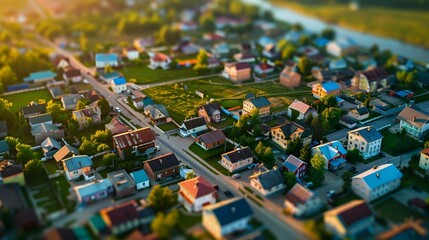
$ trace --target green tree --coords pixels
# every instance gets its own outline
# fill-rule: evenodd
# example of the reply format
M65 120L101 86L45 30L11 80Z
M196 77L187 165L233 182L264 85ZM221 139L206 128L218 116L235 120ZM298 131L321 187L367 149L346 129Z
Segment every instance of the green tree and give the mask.
M108 153L102 156L104 157L102 159L103 165L108 166L106 167L110 168L116 164L119 160L119 158L116 154L112 153Z
M194 65L193 70L197 71L200 74L204 74L207 72L208 68L208 57L207 53L204 49L200 49L200 50L197 56L197 62L195 66Z
M74 119L72 118L68 120L67 126L68 134L70 135L75 133L78 129L79 127L78 122Z
M17 162L22 164L24 165L30 160L34 158L34 153L30 145L21 143L19 143L16 145L16 149L17 153L16 158Z
M274 155L271 147L266 147L264 150L263 155L263 159L265 164L269 166L275 165L274 164Z
M98 101L97 105L100 107L100 108L103 119L104 118L108 116L110 111L110 106L108 101L103 97Z
M324 175L325 173L325 162L322 156L318 153L314 155L310 162L311 162L311 166L309 171L312 182L316 185L320 185L323 181L325 177Z
M9 127L11 127L16 121L16 115L12 112L11 108L13 104L7 100L0 98L0 120L3 120L7 122Z
M330 28L326 28L322 30L321 35L323 37L329 40L334 40L336 36L336 31L334 29Z
M17 138L10 136L6 136L5 139L9 146L10 152L12 154L16 155L17 151L16 147L19 143L21 141Z
M262 142L260 140L255 148L255 154L258 156L262 156L264 152L265 147L264 146Z
M102 144L98 144L97 148L97 152L101 152L106 151L110 149L109 145L108 145L104 143L100 143Z
M79 153L85 155L89 155L89 156L93 155L97 153L97 145L94 141L90 141L92 140L85 138L87 137L82 137L82 142L79 148Z
M31 159L33 160L29 160L25 165L24 169L24 173L29 177L41 177L44 173L44 169L41 160L37 159Z
M281 57L283 60L287 60L292 58L296 53L297 51L296 47L290 44L288 45L284 48L281 51Z
M287 171L286 170L283 174L287 187L287 189L290 189L296 184L297 180L295 174L291 172Z
M327 131L325 130L329 131L334 129L339 125L339 121L341 117L342 111L339 109L334 107L330 107L323 110L323 112L321 114L322 124L322 128L328 128L324 130ZM325 127L324 125L325 123Z
M83 98L79 99L79 100L76 105L76 110L78 110L85 109L85 108L87 105L89 101L87 98Z
M424 144L424 149L429 148L429 141L426 141Z
M358 149L354 148L351 150L347 150L347 160L352 163L358 162L362 162L364 159L362 155Z
M311 167L311 161L312 155L311 148L309 144L305 144L300 151L299 158L303 161L310 165Z
M304 147L303 146L301 139L298 137L292 140L289 140L287 150L286 148L286 153L289 154L293 154L291 155L298 156L300 154L300 150Z
M98 130L93 134L92 134L90 138L91 140L92 141L100 143L107 143L111 141L111 134L109 130Z
M311 73L311 66L310 62L307 57L304 56L303 58L302 56L298 63L298 68L301 74L305 77L310 75Z
M166 44L167 45L172 45L178 42L181 38L181 31L178 29L166 26L163 26L158 33L156 39L157 44L162 45Z
M343 187L343 191L347 191L350 190L351 186L352 179L351 179L353 175L353 173L349 171L345 171L343 175L342 176L343 184L342 189Z
M61 104L57 103L52 100L49 100L46 105L47 113L49 113L51 114L54 121L55 122L63 123L64 124L69 120L69 116L67 112L62 108Z
M178 211L176 209L165 215L163 212L161 212L157 213L156 217L155 217L150 226L152 231L157 234L157 236L161 238L162 239L170 239L172 235L173 230L177 224L179 215Z
M150 205L154 207L157 211L162 211L166 212L169 209L176 203L176 199L171 190L167 187L162 187L159 185L155 185L152 189L147 199L148 199Z
M300 23L296 23L294 24L293 24L291 29L294 31L300 32L303 31L304 28L303 27Z
M106 65L104 68L104 72L106 73L110 73L114 71L112 67L110 65Z
M324 96L324 97L320 99L320 101L324 106L325 108L323 109L333 107L337 107L337 103L336 96L332 95L328 95Z
M4 86L8 86L17 83L17 76L10 66L8 65L4 65L0 70L0 81Z
M311 166L316 170L325 170L325 160L324 160L322 155L318 153L316 153L311 159Z
M79 42L80 48L83 53L87 53L88 51L88 40L84 33L81 33L79 36Z
M207 32L213 32L215 29L215 20L213 16L214 15L209 14L205 14L200 17L199 22L202 29Z

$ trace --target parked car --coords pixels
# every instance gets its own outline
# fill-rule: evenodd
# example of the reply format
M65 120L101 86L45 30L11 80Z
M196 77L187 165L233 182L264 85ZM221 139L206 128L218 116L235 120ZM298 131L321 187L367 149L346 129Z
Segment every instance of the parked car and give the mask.
M121 113L121 109L119 107L115 107L115 110L117 113Z
M284 155L283 155L279 157L279 160L284 161L288 158Z
M232 198L234 196L232 192L228 190L226 191L224 191L224 193L227 197Z
M335 191L333 190L331 190L327 192L327 197L330 198L334 196L335 195Z
M123 100L124 103L128 104L129 103L127 99L125 97Z
M251 163L253 164L250 164L247 168L250 170L254 169L257 165L256 163Z
M305 185L306 188L310 188L314 186L313 182L307 182Z
M348 171L353 173L356 172L356 167L352 166L354 167L350 167L348 170Z
M238 173L234 174L232 176L233 179L237 179L241 177L242 176Z

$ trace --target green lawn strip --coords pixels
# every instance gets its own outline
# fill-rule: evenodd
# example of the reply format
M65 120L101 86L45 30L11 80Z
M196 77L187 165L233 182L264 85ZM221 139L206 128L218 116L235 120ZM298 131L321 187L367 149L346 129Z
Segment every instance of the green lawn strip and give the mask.
M156 126L161 129L161 130L165 132L177 129L179 128L175 123L172 122L166 123L159 125Z
M208 169L212 172L217 175L219 175L218 173L213 170L205 163L201 161L195 157L189 152L187 150L183 149L184 153L185 152L191 157L197 161Z
M252 194L254 193L253 189L250 188L246 186L244 186L244 190L245 189Z
M201 223L202 219L201 215L197 216L191 216L186 214L181 211L183 210L179 210L179 217L178 224L180 229L185 232L190 228L196 225Z
M339 206L343 204L347 203L353 200L362 199L353 193L351 192L349 192L347 193L337 197L333 200L333 205L335 206Z
M70 194L69 187L70 189L70 184L66 179L64 176L61 176L50 180L52 185L55 188L57 195L58 193L62 200L62 202L65 206L68 212L73 212L74 209L76 205L76 202L68 199L68 195Z
M368 159L360 161L363 162L361 163L367 164L380 159L383 158L381 155L377 155L377 156L372 157Z
M406 135L402 137L397 134L390 133L388 130L385 130L380 133L384 136L382 143L382 151L394 156L398 156L399 155L410 151L420 146L421 145L419 142L412 138ZM403 144L406 143L408 144Z
M233 118L228 116L223 115L223 116L225 119L225 120L218 123L213 122L209 123L209 124L217 129L224 129L233 125L237 121Z
M11 108L12 111L16 112L20 111L22 107L29 105L27 104L33 101L37 103L39 99L42 99L46 101L46 102L53 98L47 89L41 89L43 90L38 90L25 92L9 95L4 96L0 96L0 98L6 99L7 100L13 103L13 104Z
M55 159L53 159L43 162L44 166L45 164L45 169L47 170L48 174L52 174L56 173L57 169L58 171L59 169L57 165L57 163Z
M378 215L382 216L385 219L394 223L402 223L406 218L420 219L424 218L424 216L417 212L413 211L406 206L396 200L392 198L390 198L386 200L382 202L381 202L374 207L374 209Z
M194 77L196 77L199 75L191 68L167 69L168 70L158 69L151 69L147 67L147 62L142 66L132 66L123 68L121 71L126 79L136 79L137 84L148 84L175 80Z
M34 209L34 206L29 195L29 193L26 187L21 187L21 191L27 204L28 208L33 209Z

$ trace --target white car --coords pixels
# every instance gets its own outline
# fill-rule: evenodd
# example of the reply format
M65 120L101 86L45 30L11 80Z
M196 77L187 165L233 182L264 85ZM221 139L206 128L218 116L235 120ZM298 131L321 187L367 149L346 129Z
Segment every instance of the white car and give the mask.
M117 113L121 113L121 109L119 107L115 107L115 110Z
M241 175L237 173L235 174L233 174L232 177L233 179L237 179L241 177Z

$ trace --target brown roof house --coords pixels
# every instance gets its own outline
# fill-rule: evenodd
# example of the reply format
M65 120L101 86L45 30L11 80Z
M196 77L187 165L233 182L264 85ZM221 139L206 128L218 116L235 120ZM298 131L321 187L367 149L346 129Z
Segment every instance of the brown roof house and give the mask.
M201 135L196 138L196 144L206 150L210 150L211 149L219 146L223 146L225 143L226 136L223 134L222 130L217 130L212 132L206 133Z
M221 121L221 111L222 113L221 107L219 102L212 102L199 107L198 110L198 116L200 117L204 117L206 122L208 123L213 122L217 123Z
M224 69L223 76L228 79L239 82L242 81L249 80L251 77L251 67L249 63L245 62L239 62L237 63L226 63L224 67Z
M159 181L164 180L167 178L173 177L179 174L179 167L180 163L176 156L172 153L168 153L158 157L148 160L144 162L144 169L149 177L152 181Z
M93 102L88 106L83 109L79 110L76 110L72 112L72 117L78 122L79 126L79 130L85 129L91 125L97 124L101 123L101 110L97 104L97 102Z
M288 67L286 67L280 74L280 84L285 87L292 88L298 87L300 85L301 79L301 75L297 72Z
M318 115L316 110L309 105L298 100L294 100L290 105L288 108L288 112L287 115L292 118L295 118L299 120L305 120L310 114L314 116L312 117L316 117Z
M117 197L121 197L129 195L135 193L136 189L135 188L135 183L133 179L131 177L124 169L108 173L107 175L107 179L113 184L113 188Z
M426 136L428 134L429 126L429 114L423 112L409 107L405 107L398 115L396 119L400 121L400 130L405 129L406 132L411 135L418 138L422 138Z
M77 83L82 81L83 77L80 70L79 69L75 69L71 68L71 69L66 70L63 75L64 79L68 82L70 82Z
M127 232L139 226L139 214L137 208L137 203L133 200L119 205L106 208L100 211L99 215L94 216L92 220L91 218L90 225L91 229L93 229L95 233L99 233L99 228L93 223L101 223L106 226L106 227L111 234L116 235L122 234Z
M152 105L146 106L144 109L144 113L150 118L151 122L155 125L171 122L172 120L169 114L167 109L164 105L160 104L154 104Z
M389 75L384 68L380 68L378 67L376 68L369 68L366 70L357 72L355 76L353 77L351 81L351 85L352 89L357 90L368 92L376 92L390 87L389 76Z
M315 195L312 191L297 183L293 187L286 195L285 200L285 207L287 212L293 215L298 217L307 216L315 213L319 211L323 208L323 203L321 199L315 196Z
M236 148L235 150L225 153L221 155L221 165L225 168L230 172L234 172L245 168L251 164L252 164L254 160L254 156L251 151L248 147L245 147L241 148Z
M105 129L110 131L111 135L115 135L120 134L126 132L128 132L130 129L127 125L120 120L117 116L114 116L110 122L106 124L105 125Z
M69 158L75 155L79 155L79 150L74 147L67 144L65 145L53 155L53 156L57 163L63 160L64 159Z
M278 126L271 128L272 141L284 149L287 149L289 143L297 138L301 139L304 145L306 144L310 144L313 135L313 131L303 120L299 120L294 122L289 122L283 125Z
M341 239L344 238L356 238L359 234L367 231L371 232L373 227L375 223L375 220L373 212L368 205L364 200L353 200L353 201L330 210L326 211L324 214L324 219L325 229L330 232L331 232L337 237Z
M217 191L204 177L200 176L178 183L180 190L178 195L178 199L189 212L197 211L201 211L203 206L204 206L216 203L217 195Z
M114 148L118 151L118 154L121 160L125 160L125 159L129 154L138 155L143 155L148 154L148 149L155 147L155 142L156 138L153 132L149 127L144 127L146 128L142 128L135 130L119 134L113 136L113 144Z

